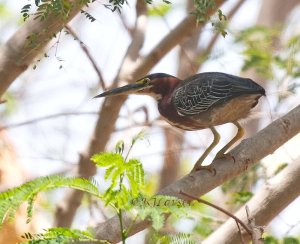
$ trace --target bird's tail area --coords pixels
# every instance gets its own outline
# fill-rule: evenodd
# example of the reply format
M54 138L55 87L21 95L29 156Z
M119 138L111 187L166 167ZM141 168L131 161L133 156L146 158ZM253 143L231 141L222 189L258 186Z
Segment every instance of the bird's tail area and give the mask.
M237 77L238 79L237 81L232 83L232 91L233 93L244 94L260 94L263 96L267 95L264 93L266 93L264 88L252 80L247 78L243 78Z

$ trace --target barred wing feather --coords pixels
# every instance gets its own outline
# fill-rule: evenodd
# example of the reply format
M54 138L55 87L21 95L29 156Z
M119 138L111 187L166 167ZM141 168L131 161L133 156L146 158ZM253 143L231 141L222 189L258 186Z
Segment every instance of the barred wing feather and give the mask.
M204 77L204 73L195 75L184 81L181 86L175 89L174 94L173 92L172 100L176 107L178 114L183 115L196 115L206 111L214 105L225 102L237 96L245 94L253 93L257 93L257 87L258 85L249 79L246 79L226 74L214 72L215 73L206 73Z

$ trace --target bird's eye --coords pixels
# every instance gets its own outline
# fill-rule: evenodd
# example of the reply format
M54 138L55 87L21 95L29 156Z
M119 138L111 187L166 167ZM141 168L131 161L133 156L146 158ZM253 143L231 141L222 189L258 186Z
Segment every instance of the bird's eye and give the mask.
M150 79L146 77L147 78L143 78L137 81L136 80L136 84L139 84L148 85L151 80Z

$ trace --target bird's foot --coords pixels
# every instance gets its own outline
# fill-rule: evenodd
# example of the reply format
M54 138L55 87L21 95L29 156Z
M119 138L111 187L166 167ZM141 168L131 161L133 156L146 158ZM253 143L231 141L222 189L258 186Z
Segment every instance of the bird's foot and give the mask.
M196 172L202 170L206 170L213 174L214 176L216 175L216 171L213 165L202 166L201 164L196 163L194 167L191 172L191 173Z
M213 161L214 161L218 159L233 160L235 163L235 159L233 155L229 153L225 154L221 152L217 153Z

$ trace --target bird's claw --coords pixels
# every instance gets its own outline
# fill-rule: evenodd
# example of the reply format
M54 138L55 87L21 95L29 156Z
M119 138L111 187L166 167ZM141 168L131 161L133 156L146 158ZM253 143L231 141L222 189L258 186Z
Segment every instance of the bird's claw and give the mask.
M216 171L213 165L201 166L203 165L197 165L197 162L194 167L191 172L191 173L196 172L202 170L206 170L213 174L214 177L216 175Z
M213 161L218 159L233 160L235 163L235 159L234 156L229 153L225 154L221 153L220 154L218 153L215 157Z

